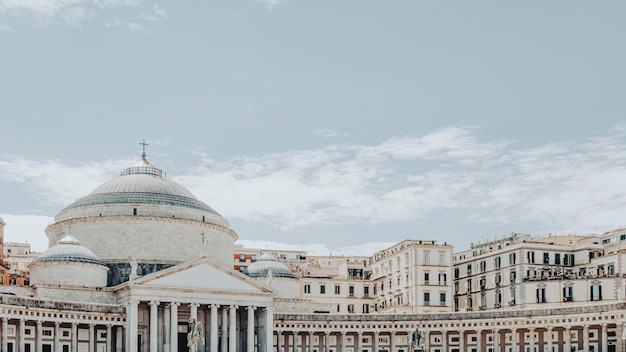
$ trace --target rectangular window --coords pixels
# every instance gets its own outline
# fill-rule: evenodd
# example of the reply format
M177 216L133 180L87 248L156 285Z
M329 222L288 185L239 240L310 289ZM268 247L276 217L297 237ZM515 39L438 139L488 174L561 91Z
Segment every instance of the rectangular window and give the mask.
M480 263L480 270L481 272L485 272L486 270L486 263L483 259Z
M423 261L425 262L422 264L426 265L429 265L430 263L430 259L429 252L424 252Z
M320 285L320 294L325 294L325 285Z
M334 288L335 294L338 295L340 294L340 287L339 285L335 285Z
M354 304L349 304L348 307L348 313L354 313Z
M535 263L535 253L531 251L530 251L528 252L527 253L527 262L530 263Z
M445 306L446 304L446 294L444 293L440 293L440 306Z
M573 287L569 286L565 287L563 287L563 301L566 302L573 301Z
M364 297L367 297L365 298L369 297L369 288L370 287L366 286L364 288L363 286L364 293Z
M459 278L459 271L460 271L458 267L455 267L454 270L454 278L457 279Z
M556 265L560 265L561 263L561 257L560 253L555 253L554 256L554 264Z
M500 268L501 266L501 257L499 256L494 259L494 264L495 268Z
M424 273L424 277L425 285L429 285L429 273Z
M443 286L447 285L447 274L445 273L440 273L439 276L439 285L443 285Z
M510 253L509 256L509 264L516 264L516 253Z
M311 292L311 285L309 284L305 284L304 287L304 293L306 294L310 294Z
M350 297L354 297L354 286L349 286L349 295Z
M362 308L362 312L365 313L369 313L369 304L363 304Z
M597 301L602 300L602 286L598 285L595 285L591 286L591 300L593 301Z
M495 278L495 283L496 285L500 285L501 283L501 275L498 271L498 273L496 273Z
M425 292L424 295L424 304L428 306L429 304L430 306L430 294L429 292Z
M472 275L472 266L471 264L467 264L467 273L468 277L470 275Z
M545 288L537 288L536 292L537 298L537 303L546 303L546 299Z
M52 330L43 330L42 333L43 336L52 336Z
M544 252L543 255L543 264L549 264L549 254L548 252Z

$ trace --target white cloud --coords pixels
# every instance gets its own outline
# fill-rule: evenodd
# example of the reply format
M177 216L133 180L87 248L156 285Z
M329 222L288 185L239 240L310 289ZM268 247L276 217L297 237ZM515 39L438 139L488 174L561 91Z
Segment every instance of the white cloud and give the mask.
M318 129L314 131L314 134L319 136L323 138L332 138L339 137L350 136L350 134L345 132L340 132L332 130L326 129Z
M24 18L33 20L36 25L43 28L55 25L65 25L80 28L87 22L99 17L98 13L103 16L118 15L105 22L105 27L116 27L122 24L129 29L147 31L143 28L142 23L160 21L168 18L166 10L157 4L143 5L141 0L0 0L0 15L7 14L17 18ZM135 16L128 16L124 12L130 9L137 9ZM127 20L120 20L120 18L130 18Z
M603 136L583 140L534 144L518 141L501 142L481 138L469 128L451 127L420 135L395 136L376 144L369 145L353 143L331 144L315 149L242 156L221 160L207 158L202 149L195 152L200 158L199 164L171 178L185 186L227 218L270 224L278 229L291 229L315 225L342 225L371 224L422 219L442 211L453 210L466 221L516 227L532 224L549 232L599 232L626 225L622 212L626 197L623 181L626 177L626 128L615 126ZM70 164L57 160L29 160L22 157L0 155L0 182L7 184L24 184L44 202L66 204L86 194L98 185L112 177L112 171L134 164L135 160L114 160L77 164ZM168 144L169 138L152 142Z
M257 2L264 4L267 9L271 10L275 7L279 5L288 3L291 0L257 0Z
M4 242L13 242L30 243L32 251L44 252L48 247L48 240L43 229L53 221L53 217L30 215L16 215L0 213L0 217L3 218L6 224Z
M236 244L243 244L244 248L257 249L285 250L292 251L303 251L312 256L323 256L327 255L346 256L370 256L377 251L387 248L395 244L395 242L378 242L366 243L350 246L342 246L330 247L326 244L316 243L318 244L289 244L272 241L266 241L239 239Z

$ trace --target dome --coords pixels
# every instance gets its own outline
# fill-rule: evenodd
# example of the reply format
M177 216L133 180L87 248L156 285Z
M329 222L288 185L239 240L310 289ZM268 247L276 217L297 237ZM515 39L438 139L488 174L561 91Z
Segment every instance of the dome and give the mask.
M259 278L263 278L271 276L274 277L293 278L297 277L283 264L279 262L269 253L266 253L258 258L256 262L252 264L247 268L248 274L250 277Z
M68 235L57 242L57 244L47 250L34 261L38 263L47 262L71 262L86 263L104 265L96 255L88 249L80 244L80 242L74 238Z
M144 153L141 165L130 167L124 170L121 176L107 182L98 187L88 195L79 199L63 210L99 205L118 204L134 204L165 205L196 209L220 216L215 210L199 200L190 192L182 186L175 182L164 178L161 170L153 166L146 158Z

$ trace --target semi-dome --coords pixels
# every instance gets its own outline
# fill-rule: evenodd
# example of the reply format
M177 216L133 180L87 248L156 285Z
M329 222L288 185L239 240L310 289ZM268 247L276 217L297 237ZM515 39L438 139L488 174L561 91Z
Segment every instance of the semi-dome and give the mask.
M165 178L162 171L151 164L143 153L141 165L126 168L122 175L103 184L98 187L88 195L79 199L63 210L68 210L82 207L113 204L164 205L175 206L200 210L220 216L217 212L206 204L200 201L190 192L182 186L175 182Z
M284 264L279 262L269 253L266 253L258 257L256 262L248 266L247 270L250 277L261 278L269 277L271 275L272 277L297 278Z
M92 251L81 245L79 241L68 235L57 242L57 245L50 248L40 255L35 261L40 263L45 262L70 262L85 263L101 265L105 265Z

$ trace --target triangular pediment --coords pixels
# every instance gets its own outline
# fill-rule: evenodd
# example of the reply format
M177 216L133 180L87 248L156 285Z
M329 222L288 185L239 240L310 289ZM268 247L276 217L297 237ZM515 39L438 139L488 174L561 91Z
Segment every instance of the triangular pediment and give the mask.
M172 267L146 276L138 279L132 282L133 287L139 285L143 286L186 289L192 289L227 292L230 291L256 293L268 293L272 291L263 285L244 275L233 270L229 270L213 263L209 260L204 258L202 259Z

